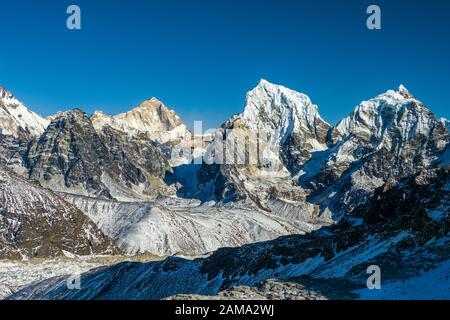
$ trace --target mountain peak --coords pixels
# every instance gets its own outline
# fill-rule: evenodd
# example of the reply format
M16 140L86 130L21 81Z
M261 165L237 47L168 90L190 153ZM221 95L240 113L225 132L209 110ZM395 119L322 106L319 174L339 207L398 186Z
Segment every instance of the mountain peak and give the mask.
M101 116L109 116L108 114L103 111L99 110L96 110L92 115L92 117Z
M100 130L103 126L108 125L115 129L126 133L129 135L135 135L146 134L152 140L162 143L178 140L186 137L190 137L189 131L175 111L170 109L155 97L144 101L134 108L127 112L111 116L99 111L94 112L91 118L96 130Z
M137 107L134 108L139 108L141 106L145 104L153 104L155 105L160 104L164 104L156 97L151 97L151 98L143 100Z
M13 106L17 106L21 104L21 102L9 91L5 88L1 86L0 87L0 102L2 102L5 106L9 106L9 107Z
M153 97L148 101L155 103L161 103L162 105L162 103L157 97Z
M277 120L280 120L286 124L295 118L307 118L311 119L315 117L320 117L318 113L318 107L312 103L311 99L306 95L283 86L271 83L265 79L261 79L257 86L247 93L246 103L242 117L250 119L258 118L258 115L267 118L266 120L270 122L280 122Z
M405 141L410 140L418 133L425 135L431 134L430 131L439 121L431 111L421 102L412 95L405 86L400 85L397 91L390 90L371 99L360 103L349 116L340 121L333 131L333 145L339 139L344 140L349 136L356 136L365 141L370 141L375 144L379 143L381 145L393 137L389 136L392 132L398 132L398 141Z
M43 132L49 123L50 122L30 110L22 103L10 92L3 87L0 86L0 132L4 135L19 137L19 136L24 137L38 136Z
M402 84L400 84L398 90L400 92L407 92L409 93L408 89Z
M2 86L0 84L0 99L13 99L15 98L14 95Z
M303 155L295 157L297 164L303 163L305 159L304 155L316 150L326 150L326 136L328 131L331 126L321 118L317 107L308 96L280 85L272 84L265 80L261 80L257 87L256 87L248 93L244 110L239 116L245 124L245 127L251 131L271 137L273 146L281 146L281 149L290 149L293 154L297 150L304 150ZM278 154L279 150L274 150L274 154ZM287 167L292 167L290 163Z
M73 108L75 109L70 109L65 111L59 112L54 116L57 117L65 117L69 116L80 117L86 118L87 116L87 114L85 112L78 108Z
M145 100L136 107L129 111L128 113L130 113L143 110L152 112L156 109L163 109L168 111L172 111L164 105L158 98L154 97L150 98L152 99Z
M397 92L403 96L403 97L408 98L413 98L413 96L406 87L402 84L400 84L400 85Z
M274 85L268 81L264 79L260 79L259 84L258 82L258 86L259 86Z
M258 83L258 84L252 91L263 88L264 89L267 91L288 90L295 92L295 91L289 89L281 85L275 84L264 79L261 79Z
M65 127L70 128L68 127L78 126L86 128L93 128L92 119L83 111L77 108L72 109L56 113L51 119L49 126Z

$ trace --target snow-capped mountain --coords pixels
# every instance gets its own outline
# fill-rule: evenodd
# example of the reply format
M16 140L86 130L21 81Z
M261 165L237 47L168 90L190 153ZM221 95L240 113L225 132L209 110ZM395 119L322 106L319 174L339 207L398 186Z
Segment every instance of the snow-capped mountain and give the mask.
M176 113L168 108L156 98L152 98L143 102L138 106L128 112L119 114L114 116L110 116L98 111L93 114L92 119L95 128L99 130L106 125L121 131L125 132L129 135L133 135L137 136L143 134L149 139L163 144L170 141L180 140L191 135L187 128Z
M363 102L347 117L342 120L336 127L332 127L321 118L316 107L307 96L263 80L248 94L244 110L241 114L231 117L217 132L214 142L208 146L202 166L197 170L192 170L190 177L183 179L188 182L180 190L184 196L206 200L213 199L224 203L248 199L257 204L260 209L270 212L278 209L272 204L282 202L287 207L294 203L309 203L317 205L310 214L326 220L337 220L370 197L376 189L388 181L395 182L431 166L443 153L450 140L446 119L439 119L418 100L403 86L396 90L390 90L370 100ZM245 141L257 140L259 146L251 148L247 142L242 149L233 148L237 141ZM255 162L249 161L251 154L259 154ZM218 164L214 162L218 157L222 162ZM226 162L230 158L236 162Z
M11 93L2 87L0 85L0 134L7 136L13 136L17 138L25 138L38 137L45 129L48 125L49 121L31 111Z
M243 112L226 121L206 148L202 165L185 160L176 164L169 156L178 144L190 150L193 146L191 135L176 114L154 98L127 113L112 117L98 112L90 118L79 109L56 114L45 130L33 138L22 139L0 132L1 161L10 167L47 188L58 191L56 195L5 170L0 172L0 183L6 209L0 208L0 234L6 250L2 255L11 256L16 251L18 230L25 230L24 236L31 234L30 245L20 244L26 254L55 255L65 249L67 238L50 245L46 245L47 219L63 210L64 219L55 224L57 233L80 219L84 224L95 225L129 255L148 252L158 255L201 255L216 250L207 257L190 260L175 258L144 264L125 263L85 274L81 291L67 291L64 278L51 279L26 288L10 298L107 299L160 299L188 293L195 295L239 295L243 290L264 297L267 286L276 287L280 296L292 296L290 290L301 287L301 297L318 296L308 285L344 288L337 292L321 292L320 297L357 296L356 290L365 286L367 265L377 264L381 267L386 281L412 276L450 260L449 243L449 180L450 150L449 121L438 118L403 86L363 102L334 128L321 118L316 107L306 95L263 80L247 96ZM77 240L75 247L83 254L86 248ZM84 217L66 220L67 212ZM28 224L40 227L32 230L17 227ZM26 213L27 219L17 218L19 209ZM84 240L85 229L76 229ZM18 196L17 188L28 191ZM243 148L235 147L244 140ZM251 145L256 136L257 146Z
M347 117L340 121L332 133L333 142L348 140L350 138L355 138L361 143L370 143L375 149L379 150L383 148L389 150L393 148L402 149L404 142L409 142L420 137L426 138L431 134L440 134L440 140L436 141L436 146L441 150L446 143L444 130L446 126L441 119L436 118L432 112L421 102L414 97L402 84L397 91L391 90L368 101L363 102ZM441 132L434 132L439 129Z
M138 106L128 112L119 114L114 116L110 116L100 111L95 112L92 116L92 122L98 131L106 125L126 133L127 135L144 137L150 140L155 141L161 144L170 143L175 143L185 139L191 140L191 134L176 112L166 107L162 102L155 98L143 102Z
M24 180L0 165L0 257L17 259L37 257L46 258L63 255L63 251L79 255L102 254L112 254L120 252L110 239L103 234L93 222L74 206L66 202L50 191Z
M304 162L309 159L312 152L325 150L327 146L327 135L331 126L320 117L317 105L313 104L308 96L278 85L272 84L265 80L261 80L257 86L247 94L244 110L241 114L232 117L219 129L219 133L229 140L238 139L245 135L254 140L249 142L258 143L258 150L259 156L258 169L267 173L271 171L284 172L295 173ZM261 163L265 159L276 163ZM212 145L209 149L213 150L216 145Z
M331 131L329 144L330 148L324 152L316 153L302 168L300 174L300 183L309 195L308 201L319 204L323 208L327 208L337 216L350 211L371 196L376 188L381 186L388 181L395 183L420 171L431 166L443 153L450 140L448 130L443 121L439 119L407 90L403 85L397 91L391 90L372 99L361 103L349 116L345 118Z
M247 95L245 107L242 113L232 120L234 123L242 121L243 125L251 131L269 137L270 145L270 151L280 158L287 169L292 172L296 172L301 165L309 159L311 152L321 151L327 149L327 136L328 132L331 127L327 122L322 119L318 111L318 106L312 103L310 97L279 85L272 84L265 80L261 80L257 87L250 91Z
M171 169L159 150L150 144L142 142L136 139L126 137L123 132L114 129L106 124L98 133L94 128L90 118L82 111L75 109L58 114L39 139L32 144L27 154L27 161L30 179L38 181L44 186L55 191L65 192L107 199L141 199L157 195L164 187L163 177L166 171Z
M127 112L112 116L106 114L100 111L95 112L91 117L94 127L99 131L106 125L123 132L130 137L156 142L165 155L171 166L175 166L192 162L191 148L194 142L191 133L176 112L171 110L156 98L152 98L143 102L138 106Z
M247 95L244 111L240 114L232 117L217 131L215 140L207 148L204 156L205 162L198 175L199 188L219 201L231 201L250 198L266 211L271 211L270 204L271 199L280 199L297 202L304 202L306 196L301 187L296 186L293 177L314 152L319 152L327 149L327 136L331 126L320 117L317 106L312 103L310 98L305 95L279 85L272 84L262 79L259 84L251 91ZM240 142L240 149L234 146ZM203 191L194 191L201 194Z

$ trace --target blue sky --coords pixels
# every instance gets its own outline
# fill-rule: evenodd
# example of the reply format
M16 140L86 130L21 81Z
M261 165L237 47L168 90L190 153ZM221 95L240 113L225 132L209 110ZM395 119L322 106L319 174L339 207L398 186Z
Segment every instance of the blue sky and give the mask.
M125 111L154 95L177 111L190 127L194 120L205 120L205 127L215 127L243 108L245 94L263 78L307 94L318 105L322 116L333 124L352 111L357 104L402 83L439 116L450 117L447 96L450 91L450 25L448 21L450 1L367 0L238 0L164 0L158 1L126 0L52 0L0 0L0 84L9 89L35 111L45 115L61 110L78 107L90 113L97 109L113 114ZM82 13L82 31L69 31L66 27L66 7L71 4L80 5ZM378 4L382 11L382 31L371 31L366 28L366 8L371 4Z

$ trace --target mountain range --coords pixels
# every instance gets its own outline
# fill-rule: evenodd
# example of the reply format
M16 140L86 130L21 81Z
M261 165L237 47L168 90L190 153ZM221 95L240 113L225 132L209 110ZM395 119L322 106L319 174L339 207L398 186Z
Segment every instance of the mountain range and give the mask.
M119 298L152 299L169 298L180 294L203 295L233 295L258 285L258 296L264 296L270 279L278 279L276 286L284 292L301 287L299 294L332 298L339 294L319 289L340 282L349 292L339 293L350 298L354 289L362 288L366 277L365 266L379 264L389 280L415 276L448 260L449 204L449 121L439 118L402 85L361 103L334 127L320 117L318 106L306 95L263 80L247 94L243 112L226 120L212 138L197 139L175 113L154 97L126 113L111 116L99 111L90 116L77 108L44 118L34 113L5 89L0 89L0 194L4 203L0 210L0 253L2 257L35 256L58 256L65 251L80 254L125 252L129 254L150 253L162 256L184 255L205 257L189 260L174 257L146 264L125 263L86 274L82 291L66 291L63 279L51 279L52 283L37 284L18 293L14 298ZM60 237L69 227L70 237Z

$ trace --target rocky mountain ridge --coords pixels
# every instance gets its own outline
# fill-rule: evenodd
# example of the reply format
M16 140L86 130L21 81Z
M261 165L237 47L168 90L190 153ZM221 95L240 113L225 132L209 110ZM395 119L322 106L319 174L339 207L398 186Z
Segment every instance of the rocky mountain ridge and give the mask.
M48 258L60 256L67 252L80 255L105 254L114 254L122 252L98 228L94 223L75 207L61 199L52 192L44 189L37 185L24 180L0 165L0 255L2 259Z
M263 80L255 89L249 92L243 112L226 121L207 147L201 164L185 162L174 168L167 156L180 143L177 128L183 128L170 111L154 99L118 118L97 113L91 118L78 109L56 114L39 137L32 137L26 127L19 136L0 134L1 161L17 172L40 183L33 184L5 170L0 172L1 191L6 207L1 209L0 237L5 255L55 255L68 248L74 248L82 254L116 249L103 234L113 239L120 248L131 254L149 252L160 255L184 254L203 257L192 259L173 257L147 264L128 262L88 272L82 276L82 290L67 290L65 277L53 278L27 287L9 298L17 299L160 299L183 295L195 298L202 296L265 296L275 294L279 297L316 298L356 297L365 286L367 265L378 265L383 271L383 281L393 282L415 277L450 260L449 243L450 210L449 177L450 151L448 121L439 119L403 86L363 102L347 117L334 127L324 121L308 96ZM157 121L163 140L152 140L146 128L149 114ZM79 238L59 239L60 229L67 233L68 227L78 231ZM56 241L47 239L48 225L55 227ZM17 241L20 230L26 230L23 241ZM263 138L255 147L250 139ZM17 189L28 190L26 198ZM19 227L38 226L36 230ZM43 189L40 184L59 193Z
M2 161L21 175L57 192L60 196L77 206L123 249L132 254L148 251L158 255L186 254L198 255L226 246L240 246L247 243L269 240L285 235L308 232L338 222L373 196L376 189L388 183L394 185L424 170L431 170L439 159L448 157L448 122L438 118L402 86L397 90L391 90L361 104L334 128L324 121L308 96L263 80L248 94L243 112L230 118L216 133L214 140L207 146L202 164L187 163L174 167L166 155L179 143L177 134L175 141L151 140L146 128L156 121L159 133L168 137L183 126L178 117L155 98L127 113L113 117L97 113L90 117L79 110L66 111L51 117L51 122L39 137L26 140L10 136L0 136L4 152L0 156ZM264 137L254 149L249 139ZM236 141L244 141L244 148L232 149ZM222 156L223 163L208 163L217 156Z
M130 139L121 132L114 129L109 126L104 126L100 131L96 131L89 117L80 110L72 110L58 114L37 142L32 143L27 155L27 161L30 179L38 181L44 186L56 191L73 193L107 199L140 199L152 193L158 194L158 192L164 185L162 180L166 171L171 169L159 150L151 144L141 142L135 139Z
M278 198L297 202L305 201L320 205L320 213L337 219L370 197L374 190L389 180L397 181L430 166L444 151L449 141L449 133L444 120L437 117L401 85L397 91L391 90L357 106L353 112L334 128L321 119L317 109L308 97L283 87L271 84L264 80L247 95L247 102L243 113L232 117L217 131L215 140L206 150L206 160L213 164L204 164L199 173L198 195L205 189L207 195L211 190L217 200L226 202L250 198L266 210L271 211L271 201ZM260 140L257 148L246 145L234 155L229 156L222 148L233 150L235 142L255 137L268 136L269 140ZM237 164L213 163L218 154L221 158L233 157L243 160ZM248 160L251 153L265 154L263 158L251 163Z

